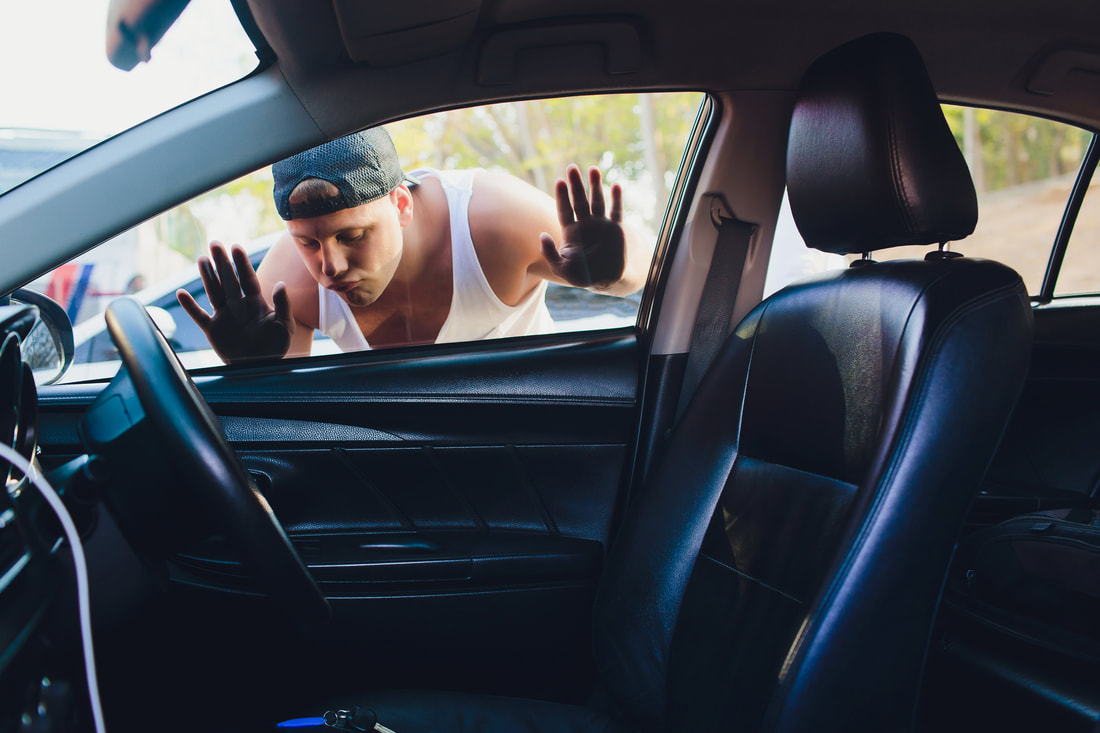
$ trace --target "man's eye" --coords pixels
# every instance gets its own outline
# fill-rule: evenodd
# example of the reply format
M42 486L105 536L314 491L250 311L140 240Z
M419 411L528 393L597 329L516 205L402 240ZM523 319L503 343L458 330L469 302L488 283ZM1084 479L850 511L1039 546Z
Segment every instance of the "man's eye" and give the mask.
M350 243L357 242L363 239L365 233L361 232L356 233L342 234L337 237L338 241L345 243Z

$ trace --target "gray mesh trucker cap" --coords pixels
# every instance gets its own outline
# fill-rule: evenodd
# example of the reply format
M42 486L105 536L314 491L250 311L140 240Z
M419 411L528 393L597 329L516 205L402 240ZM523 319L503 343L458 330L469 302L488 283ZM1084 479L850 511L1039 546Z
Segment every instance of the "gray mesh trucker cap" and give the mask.
M366 130L331 141L276 163L272 167L274 182L274 201L279 214L283 220L314 217L361 205L385 196L405 180L414 185L417 180L405 177L390 135L381 127ZM292 205L289 201L291 192L305 179L316 178L333 184L339 191L338 195L319 201Z

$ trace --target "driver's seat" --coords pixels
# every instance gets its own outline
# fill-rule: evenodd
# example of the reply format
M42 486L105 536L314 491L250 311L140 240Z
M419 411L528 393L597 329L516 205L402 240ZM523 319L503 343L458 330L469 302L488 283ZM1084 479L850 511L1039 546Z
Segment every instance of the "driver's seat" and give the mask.
M928 638L953 544L1022 385L1030 354L1031 310L1020 276L1000 264L935 251L923 260L860 263L784 289L757 307L732 333L698 388L651 479L635 492L607 560L595 607L596 692L587 706L436 692L380 692L334 701L338 707L368 707L395 733L521 731L904 730L911 728ZM914 45L901 35L879 34L853 41L813 63L800 85L792 120L787 167L790 203L807 244L834 253L860 254L898 245L935 245L969 235L978 216L973 184Z

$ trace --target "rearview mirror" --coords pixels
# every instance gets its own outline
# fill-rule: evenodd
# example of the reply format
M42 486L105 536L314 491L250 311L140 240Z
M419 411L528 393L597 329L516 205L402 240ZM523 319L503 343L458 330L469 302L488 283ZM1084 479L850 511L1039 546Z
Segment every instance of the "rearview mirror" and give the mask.
M106 52L110 63L121 70L131 71L138 63L149 60L151 50L160 40L171 25L176 21L188 4L190 0L111 0L108 11L106 35Z

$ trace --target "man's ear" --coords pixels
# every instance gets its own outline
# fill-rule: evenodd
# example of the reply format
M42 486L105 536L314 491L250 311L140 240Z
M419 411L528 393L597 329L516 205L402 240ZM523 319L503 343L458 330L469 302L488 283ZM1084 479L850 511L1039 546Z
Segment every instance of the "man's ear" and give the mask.
M401 184L389 194L398 212L400 226L404 229L412 220L414 207L412 194L405 184Z

